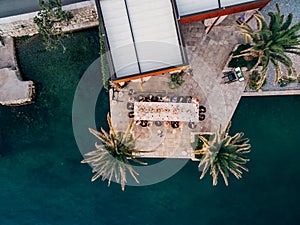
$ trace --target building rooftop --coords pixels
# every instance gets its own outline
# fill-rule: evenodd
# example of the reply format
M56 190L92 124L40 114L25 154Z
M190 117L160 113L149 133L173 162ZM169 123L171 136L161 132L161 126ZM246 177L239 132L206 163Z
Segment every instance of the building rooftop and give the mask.
M251 0L212 0L208 1L190 0L176 0L176 3L179 13L180 16L185 16L197 13L201 13L212 10L218 10L227 7L232 7L237 5L242 4L253 2L257 2L259 1Z
M179 30L174 9L170 0L163 0L101 0L100 5L104 24L113 64L116 80L124 77L148 73L157 70L162 70L168 68L178 67L186 64L186 60L184 54Z

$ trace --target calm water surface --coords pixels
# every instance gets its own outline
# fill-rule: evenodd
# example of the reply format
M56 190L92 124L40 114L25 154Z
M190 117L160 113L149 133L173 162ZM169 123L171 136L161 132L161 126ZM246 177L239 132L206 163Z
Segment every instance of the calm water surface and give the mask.
M117 184L112 184L109 189L103 181L90 182L91 170L87 165L80 164L81 156L74 139L72 131L71 114L73 97L78 81L86 69L98 56L97 31L75 33L65 42L68 50L64 55L59 50L54 54L45 52L38 38L18 42L18 54L23 75L37 83L37 98L35 104L21 107L0 107L0 185L0 225L48 225L57 224L62 225L75 224L116 225L120 224L141 225L171 224L176 225L192 224L203 225L266 225L299 224L299 199L300 179L299 156L300 96L255 98L243 98L234 116L232 132L242 131L250 138L253 149L250 155L251 161L248 166L250 170L241 181L230 179L230 186L226 187L221 183L216 187L212 187L210 176L200 182L196 162L190 162L175 176L159 184L143 187L127 187L124 193ZM98 108L99 118L104 118L108 109L106 95L103 91Z

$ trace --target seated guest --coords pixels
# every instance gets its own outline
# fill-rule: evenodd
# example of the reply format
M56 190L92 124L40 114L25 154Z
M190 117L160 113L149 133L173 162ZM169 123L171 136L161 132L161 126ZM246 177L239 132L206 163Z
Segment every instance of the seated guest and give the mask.
M140 102L144 102L145 101L145 97L141 95L139 96L138 97L138 101Z
M205 119L205 115L204 114L200 114L199 116L199 120L202 121Z
M134 97L130 97L129 100L130 103L134 103L135 102L135 98Z
M127 109L129 110L133 110L134 108L134 103L128 102L127 105Z
M171 98L171 102L177 102L177 96L172 96Z
M206 107L202 105L200 105L199 108L199 112L205 113L206 111Z
M151 102L153 100L153 96L154 95L150 94L146 97L146 101Z
M144 120L141 120L140 126L141 125L143 127L147 127L148 125L148 121Z
M182 103L186 101L184 97L182 96L181 95L178 99L178 102Z
M158 102L158 97L157 96L153 96L152 101L154 102Z
M165 96L161 99L165 102L170 102L170 97L169 96Z
M132 90L131 88L128 93L128 95L132 95L134 92L133 88Z
M174 128L178 128L179 126L179 122L177 121L171 121L171 127Z
M160 121L155 121L155 125L157 126L161 126L162 124L162 122Z
M197 125L193 122L189 122L188 127L192 129L196 128Z
M128 117L130 118L134 118L134 111L130 111L129 113L128 111Z

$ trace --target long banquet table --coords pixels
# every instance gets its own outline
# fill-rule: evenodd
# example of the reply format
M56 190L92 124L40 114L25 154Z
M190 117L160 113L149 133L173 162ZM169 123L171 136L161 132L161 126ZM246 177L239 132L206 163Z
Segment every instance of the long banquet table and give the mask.
M138 120L159 121L172 121L193 122L199 122L199 103L185 103L163 102L134 102L134 120Z

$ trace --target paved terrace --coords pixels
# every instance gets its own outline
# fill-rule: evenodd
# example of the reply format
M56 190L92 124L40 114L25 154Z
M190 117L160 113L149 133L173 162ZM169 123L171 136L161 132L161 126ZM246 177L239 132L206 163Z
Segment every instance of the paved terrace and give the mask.
M185 82L179 89L171 89L167 86L170 79L170 74L161 75L153 77L142 83L132 82L119 93L115 92L110 94L111 114L113 123L118 130L125 130L129 122L127 104L130 98L129 93L130 88L134 90L133 96L153 94L184 96L196 96L200 99L200 104L207 108L206 117L205 121L200 121L195 129L190 129L185 122L183 129L174 129L170 127L158 126L154 125L144 128L139 125L135 125L134 130L134 135L138 138L137 143L137 147L144 150L153 151L140 156L144 157L167 158L193 158L191 143L194 139L194 134L204 132L211 132L216 131L220 124L225 127L230 120L237 106L246 85L246 81L227 84L222 76L222 71L228 59L228 56L236 44L243 42L243 38L232 25L236 25L235 20L239 15L235 14L227 17L220 25L216 27L207 35L204 34L204 26L201 21L183 25L182 30L186 45L191 68L193 72L184 76ZM161 131L162 135L158 135Z

